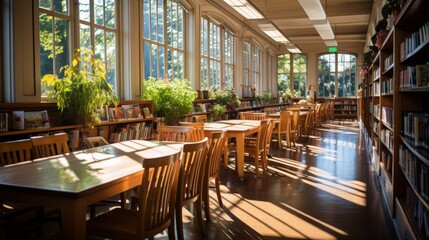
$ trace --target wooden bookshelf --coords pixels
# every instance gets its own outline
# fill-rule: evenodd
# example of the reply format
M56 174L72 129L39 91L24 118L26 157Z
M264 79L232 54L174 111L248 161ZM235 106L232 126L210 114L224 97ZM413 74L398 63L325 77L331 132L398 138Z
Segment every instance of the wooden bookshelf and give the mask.
M335 98L334 100L333 98L334 104L334 118L337 119L357 119L358 113L358 99L356 98Z
M363 97L363 120L366 144L369 149L377 179L384 200L395 224L399 235L399 239L429 239L429 160L429 138L428 134L429 116L429 85L427 80L429 60L429 15L425 12L429 7L429 0L409 0L404 3L400 14L379 51L362 85ZM420 30L426 25L426 30Z

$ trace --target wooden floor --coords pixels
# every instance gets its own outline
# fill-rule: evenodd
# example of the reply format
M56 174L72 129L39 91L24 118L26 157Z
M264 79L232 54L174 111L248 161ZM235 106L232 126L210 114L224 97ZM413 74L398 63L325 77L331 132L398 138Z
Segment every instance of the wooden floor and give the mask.
M221 179L224 207L220 210L213 190L211 193L212 222L205 225L208 235L204 238L200 236L197 224L191 213L192 208L185 218L185 239L236 239L246 240L255 239L360 239L396 239L391 219L383 205L378 186L371 171L362 135L355 122L341 122L337 123L326 124L314 131L313 135L306 139L301 139L297 147L279 149L276 141L272 141L271 150L272 158L269 159L269 172L256 178L252 164L246 164L245 183L241 182L234 170L232 160L228 169L222 169ZM160 236L161 239L167 239L167 236Z

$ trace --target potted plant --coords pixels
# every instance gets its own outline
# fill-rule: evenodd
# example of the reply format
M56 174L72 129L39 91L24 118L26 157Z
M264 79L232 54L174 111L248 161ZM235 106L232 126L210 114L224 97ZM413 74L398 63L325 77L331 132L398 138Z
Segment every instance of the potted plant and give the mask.
M197 96L197 92L192 89L188 80L173 80L171 81L167 79L157 80L151 77L146 81L144 83L144 91L142 97L145 100L153 100L153 111L156 117L163 117L165 125L176 125L184 115L192 111L193 107L193 103Z
M214 120L216 120L221 119L223 115L224 115L226 111L226 107L224 105L220 104L216 104L213 109L213 116Z
M236 94L234 89L230 89L224 90L218 89L220 90L212 90L210 98L212 99L216 99L217 103L223 105L227 108L232 111L235 111L236 108L240 106L241 103Z
M387 25L388 23L386 18L381 18L383 19L380 19L375 28L376 34L377 32L377 37L376 46L380 49L385 39L389 32L387 29Z
M279 98L280 98L282 102L287 103L291 101L292 99L292 94L289 88L282 91L279 91L278 94L279 94Z
M112 85L107 82L106 77L106 73L104 65L101 60L95 58L91 50L83 48L74 50L73 59L71 65L63 66L59 71L64 73L64 77L60 80L57 75L49 74L43 76L42 81L48 88L48 101L56 101L58 108L63 112L65 109L77 123L91 124L94 118L93 117L98 109L100 109L105 105L113 104L116 106L118 102L118 98L114 92Z
M382 13L383 17L387 19L389 15L392 16L392 22L393 24L396 20L398 15L399 15L401 8L400 8L402 1L400 0L387 0L385 4L382 8Z

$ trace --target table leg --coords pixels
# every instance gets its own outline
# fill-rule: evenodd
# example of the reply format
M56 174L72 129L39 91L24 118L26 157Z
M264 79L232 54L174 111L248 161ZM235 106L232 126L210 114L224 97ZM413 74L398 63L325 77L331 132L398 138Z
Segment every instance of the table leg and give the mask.
M64 239L75 239L77 240L86 239L86 205L83 199L62 199L60 204L61 208L61 213Z
M236 166L237 166L236 170L238 173L239 177L244 177L244 133L240 134L237 134L236 139L236 162L237 160Z

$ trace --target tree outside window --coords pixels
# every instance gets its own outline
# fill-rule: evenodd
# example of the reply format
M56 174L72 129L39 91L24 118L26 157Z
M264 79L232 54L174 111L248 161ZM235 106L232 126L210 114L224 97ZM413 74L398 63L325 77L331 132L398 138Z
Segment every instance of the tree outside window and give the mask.
M318 70L319 74L318 85L318 97L332 97L336 96L341 97L349 97L356 96L356 56L351 54L337 53L330 53L319 56L318 61Z
M184 41L184 37L185 11L181 5L170 0L143 0L143 39L144 77L146 80L152 77L156 79L167 78L172 79L184 79L185 60Z
M209 89L233 89L234 65L234 35L223 25L217 23L208 17L205 16L201 18L201 33L200 31L201 41L200 80L200 89L208 90Z
M306 97L306 87L307 81L306 74L307 66L307 59L306 55L302 54L294 54L288 53L286 54L278 55L278 92L286 92L291 90L289 89L293 89L293 97ZM293 88L290 87L293 86Z

